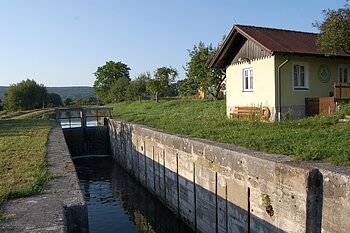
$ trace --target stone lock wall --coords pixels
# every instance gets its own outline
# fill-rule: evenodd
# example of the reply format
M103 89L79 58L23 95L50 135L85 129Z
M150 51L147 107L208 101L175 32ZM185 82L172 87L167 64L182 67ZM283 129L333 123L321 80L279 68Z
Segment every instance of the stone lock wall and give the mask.
M142 126L111 119L109 125L111 152L116 161L174 212L194 230L198 232L305 232L346 232L350 227L349 220L350 204L349 169L345 168L341 170L329 165L294 162L285 157L257 152L235 146L197 139L176 136Z

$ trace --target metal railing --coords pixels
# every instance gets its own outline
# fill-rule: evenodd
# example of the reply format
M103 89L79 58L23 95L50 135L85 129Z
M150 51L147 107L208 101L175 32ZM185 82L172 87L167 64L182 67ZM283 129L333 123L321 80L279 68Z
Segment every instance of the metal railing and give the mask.
M56 115L56 119L60 124L62 128L73 128L82 127L82 128L106 125L106 119L111 118L111 112L114 108L58 108L55 109Z

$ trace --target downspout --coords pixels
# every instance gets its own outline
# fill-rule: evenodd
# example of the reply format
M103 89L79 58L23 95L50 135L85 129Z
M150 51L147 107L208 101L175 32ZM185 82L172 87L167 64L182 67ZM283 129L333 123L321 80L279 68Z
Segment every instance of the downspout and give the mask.
M282 63L278 66L277 77L277 120L280 121L281 121L282 105L281 88L281 68L289 62L290 58L290 56L288 56L288 58Z

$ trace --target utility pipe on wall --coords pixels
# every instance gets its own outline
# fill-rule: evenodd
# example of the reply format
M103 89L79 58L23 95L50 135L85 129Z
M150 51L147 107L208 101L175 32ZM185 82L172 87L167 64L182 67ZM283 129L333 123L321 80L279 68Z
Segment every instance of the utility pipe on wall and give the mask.
M288 57L285 61L278 66L277 77L277 120L280 121L281 119L282 108L281 87L281 69L284 65L288 63L290 59L290 57Z

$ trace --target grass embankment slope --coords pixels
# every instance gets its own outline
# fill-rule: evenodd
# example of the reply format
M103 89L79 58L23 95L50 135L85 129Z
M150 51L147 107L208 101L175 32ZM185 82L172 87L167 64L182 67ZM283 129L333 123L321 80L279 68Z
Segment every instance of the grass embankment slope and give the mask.
M47 108L49 109L40 109L30 110L24 111L10 112L7 113L6 111L0 112L0 119L35 119L33 118L40 119L48 119L51 117L55 117L55 109L51 108Z
M237 145L264 152L291 156L298 160L324 160L339 165L350 165L350 124L340 124L336 122L340 118L341 112L328 117L317 116L298 120L293 120L271 123L265 123L257 121L246 121L230 120L225 117L225 101L205 100L173 100L171 101L162 101L158 103L151 101L124 103L109 105L114 108L113 112L113 116L130 122L142 124L172 133L208 139L215 141Z
M8 199L12 198L21 197L38 193L41 191L44 183L49 177L48 173L45 171L44 167L46 164L45 160L47 139L52 125L49 120L37 119L33 119L17 120L11 119L9 120L0 120L0 204Z

